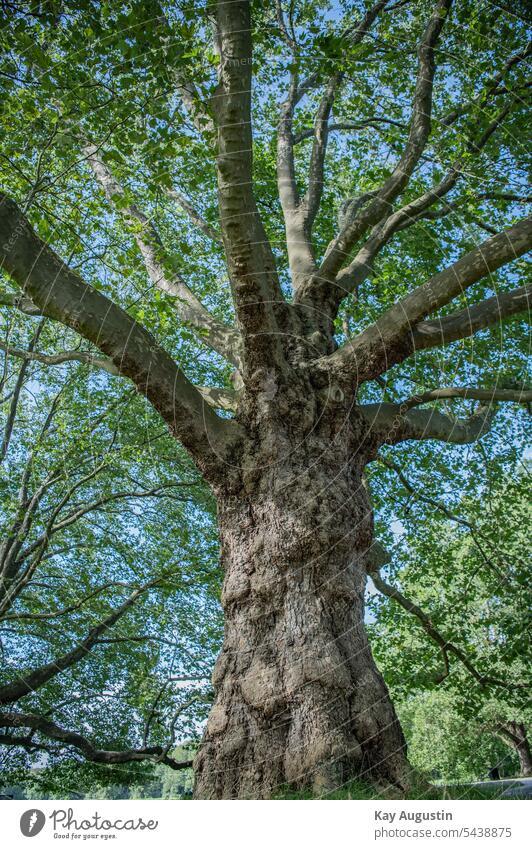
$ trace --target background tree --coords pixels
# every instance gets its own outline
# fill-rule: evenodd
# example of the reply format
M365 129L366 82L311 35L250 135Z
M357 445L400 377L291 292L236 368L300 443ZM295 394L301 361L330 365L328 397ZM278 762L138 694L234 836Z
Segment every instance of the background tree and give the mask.
M410 480L393 461L383 460L392 476L396 476L398 495L402 501L400 532L393 543L393 563L371 574L378 592L369 599L374 618L369 628L374 652L408 730L411 757L416 766L443 779L457 781L486 778L491 767L499 766L502 773L530 776L532 765L528 735L530 727L530 618L529 561L527 531L530 521L528 465L509 462L503 452L489 458L487 481L479 475L470 490L455 507L436 499L420 481Z
M195 765L197 797L270 796L283 782L327 788L359 775L405 788L410 780L403 735L382 678L374 665L363 623L366 568L373 543L373 514L363 471L385 445L434 440L449 444L470 444L490 430L497 402L522 403L532 397L523 383L524 324L529 295L520 259L532 244L531 221L523 217L525 166L520 142L526 111L527 21L470 1L409 2L267 5L236 1L211 6L133 1L125 6L62 3L37 10L23 3L4 20L4 121L9 130L2 154L4 192L0 209L0 258L7 278L3 304L65 325L81 337L80 348L57 351L64 359L78 358L79 350L133 383L192 457L216 497L224 582L225 639L214 673L215 701Z
M491 769L497 766L501 778L514 777L518 772L518 762L509 749L500 739L486 732L485 727L480 727L471 716L465 719L460 705L456 705L453 695L448 688L419 688L403 701L396 705L401 723L408 741L409 758L412 764L432 781L442 787L441 792L454 798L470 798L472 782L483 782L489 778ZM502 785L496 789L495 798L503 797L506 787Z
M2 658L0 677L0 754L4 783L28 777L28 768L39 767L31 779L44 792L82 786L81 776L73 780L69 763L63 773L55 768L69 758L116 767L107 773L107 781L122 782L121 766L131 782L130 763L159 762L177 771L191 759L174 757L176 740L197 735L209 698L210 659L219 642L217 549L209 496L186 456L153 416L145 416L132 392L82 365L67 364L53 370L29 358L37 341L42 355L58 341L45 319L28 341L26 327L10 323L7 347L19 353L5 358L1 392L5 419L0 517L3 538L0 550L0 635Z

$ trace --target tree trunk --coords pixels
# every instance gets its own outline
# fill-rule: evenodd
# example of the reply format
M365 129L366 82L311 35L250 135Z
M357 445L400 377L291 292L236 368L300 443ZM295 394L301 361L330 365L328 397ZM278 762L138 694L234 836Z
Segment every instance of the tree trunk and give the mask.
M519 760L520 770L520 775L524 777L532 777L532 755L524 723L509 721L498 725L499 736L516 752Z
M521 724L522 733L516 747L520 765L520 774L524 777L532 777L532 756L529 742L524 728Z
M215 700L195 764L197 798L269 798L287 784L324 793L358 776L405 788L409 771L404 738L385 684L373 661L364 626L365 553L372 539L372 513L362 475L362 458L352 460L344 440L337 441L329 435L322 440L315 438L287 451L272 448L270 463L261 464L255 455L246 496L219 498L219 522L225 578L222 599L225 616L225 640L213 674Z

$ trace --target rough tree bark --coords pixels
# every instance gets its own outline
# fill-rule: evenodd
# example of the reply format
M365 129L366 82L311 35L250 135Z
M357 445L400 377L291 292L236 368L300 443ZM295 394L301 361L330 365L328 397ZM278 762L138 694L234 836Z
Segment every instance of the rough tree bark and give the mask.
M200 798L270 797L283 783L331 790L358 774L404 789L409 779L405 742L385 685L373 661L364 626L365 553L371 544L373 523L371 507L362 474L367 455L359 451L365 424L353 420L347 405L324 403L322 410L309 391L307 404L296 404L288 421L280 415L277 402L247 449L253 470L239 492L219 492L219 520L225 578L222 599L225 617L225 639L213 676L216 698L196 764L196 795Z

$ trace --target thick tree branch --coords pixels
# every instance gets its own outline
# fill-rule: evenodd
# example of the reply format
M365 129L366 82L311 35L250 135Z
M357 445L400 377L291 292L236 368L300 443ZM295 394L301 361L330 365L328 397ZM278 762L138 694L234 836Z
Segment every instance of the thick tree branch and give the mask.
M369 237L358 252L349 265L339 271L331 294L335 313L341 300L354 291L372 272L375 259L383 248L397 231L412 224L429 207L450 191L457 181L461 172L454 166L445 178L436 186L392 214L381 224L374 227Z
M405 188L422 154L430 135L433 83L436 66L435 61L435 51L444 24L452 4L452 0L439 0L433 11L424 33L418 50L419 64L408 138L403 152L392 173L371 198L354 217L348 216L338 236L325 257L319 271L319 278L333 281L355 243L366 230L378 222L389 210L392 203Z
M419 351L435 347L447 345L461 339L467 338L484 329L500 323L506 319L529 315L532 309L532 285L499 294L464 309L438 319L418 323L412 331L413 351Z
M476 196L468 197L458 197L452 200L446 200L441 207L434 209L430 208L432 204L423 211L414 214L407 220L402 221L396 230L403 230L421 221L438 220L443 218L454 212L460 213L462 218L470 221L495 236L499 231L498 230L464 207L472 201L480 201L490 199L506 200L517 203L530 203L532 199L528 197L501 193L497 196L484 193L477 193ZM463 172L460 172L459 176L463 176Z
M367 425L367 441L378 445L387 444L393 445L406 440L426 440L433 439L452 444L464 445L475 442L489 431L494 414L494 407L481 407L470 416L464 419L457 419L433 409L425 410L411 409L406 405L384 403L364 405L355 408Z
M198 386L197 389L205 400L215 409L221 409L232 412L237 411L238 401L238 393L232 390L216 387L202 386Z
M219 83L212 102L218 131L217 175L220 218L229 275L238 322L243 341L245 372L249 375L264 367L282 365L284 359L278 331L277 317L281 318L281 326L289 311L281 291L271 247L258 211L253 189L253 177L251 109L252 51L250 3L246 0L218 1L216 9L217 33L220 51Z
M488 727L504 740L505 743L511 745L516 751L520 758L522 769L525 768L523 773L526 777L530 777L530 763L532 759L527 734L527 729L523 723L509 720L502 722L496 722L492 725ZM525 756L525 763L523 763L522 758L523 753Z
M215 129L213 120L200 96L197 88L190 80L186 80L178 70L175 74L176 88L183 104L186 110L190 116L195 127L202 136L209 136L215 133Z
M306 279L316 271L316 265L309 235L305 230L303 216L300 206L301 200L298 189L295 170L293 124L295 106L302 95L301 91L298 87L298 78L297 71L293 70L291 74L289 92L280 109L280 117L277 130L277 186L285 224L286 243L293 288L296 292Z
M34 733L33 731L29 734L24 736L13 734L0 734L0 746L19 747L31 753L41 751L49 753L53 753L53 748L49 745L42 744L35 741L32 736Z
M108 356L122 375L130 378L140 392L148 398L167 424L208 474L208 470L219 466L221 454L232 430L232 423L219 419L183 374L170 356L143 327L105 296L87 284L65 264L37 235L14 201L0 194L0 265L21 289L46 315L72 328Z
M444 306L479 280L527 252L532 246L532 217L523 219L513 226L487 240L426 282L389 309L372 325L333 354L319 361L319 368L332 371L337 379L346 383L371 379L381 374L410 355L414 350L414 335L416 326L428 315ZM505 301L505 308L510 309L509 302ZM478 314L474 317L481 327ZM523 300L520 294L518 300L521 305Z
M190 116L195 127L202 137L210 136L214 133L215 129L213 120L200 96L197 88L190 80L186 80L180 72L176 70L175 75L176 89L187 112Z
M308 183L308 190L303 200L304 216L304 227L309 237L319 208L323 192L325 158L329 133L329 119L337 91L343 80L343 73L336 73L329 78L323 95L319 104L314 123L314 137L310 159Z

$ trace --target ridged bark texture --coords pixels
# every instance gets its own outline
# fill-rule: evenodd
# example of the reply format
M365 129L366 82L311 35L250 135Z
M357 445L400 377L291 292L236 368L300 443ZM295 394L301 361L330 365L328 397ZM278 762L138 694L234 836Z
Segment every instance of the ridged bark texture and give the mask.
M246 496L219 500L219 520L225 580L222 599L225 616L225 639L213 675L216 698L195 764L197 798L271 798L284 785L313 788L314 792L325 793L358 776L404 787L408 773L404 738L383 680L374 663L364 627L365 552L372 539L372 513L362 476L363 460L352 454L345 438L329 434L308 438L290 451L278 441L270 456L276 458L262 465L257 457L255 478Z

